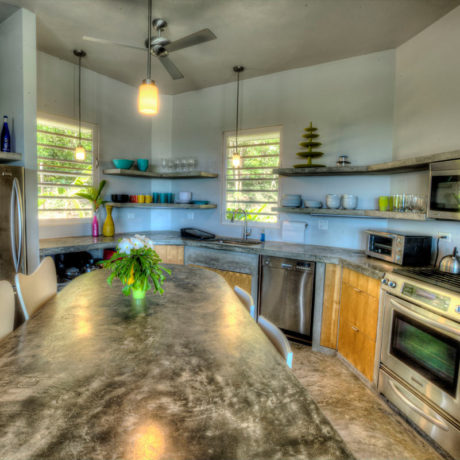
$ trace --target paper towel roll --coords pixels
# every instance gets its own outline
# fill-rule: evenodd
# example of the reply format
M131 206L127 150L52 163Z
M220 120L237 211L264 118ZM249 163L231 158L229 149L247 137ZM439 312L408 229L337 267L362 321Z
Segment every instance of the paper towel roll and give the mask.
M306 222L288 221L282 221L282 240L288 242L305 244L305 232L308 225Z

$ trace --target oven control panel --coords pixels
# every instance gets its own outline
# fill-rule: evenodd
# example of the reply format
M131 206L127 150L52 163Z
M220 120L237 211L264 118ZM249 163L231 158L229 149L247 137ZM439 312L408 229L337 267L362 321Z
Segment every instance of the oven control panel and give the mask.
M460 323L460 295L452 291L436 287L427 283L394 273L387 273L382 280L382 289L427 309Z

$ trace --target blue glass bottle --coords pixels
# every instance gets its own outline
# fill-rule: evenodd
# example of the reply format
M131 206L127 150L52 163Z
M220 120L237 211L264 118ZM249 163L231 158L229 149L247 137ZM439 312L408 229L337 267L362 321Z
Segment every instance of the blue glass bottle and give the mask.
M4 115L3 122L3 127L1 133L1 146L0 151L7 152L11 152L11 141L10 134L8 126L8 117Z

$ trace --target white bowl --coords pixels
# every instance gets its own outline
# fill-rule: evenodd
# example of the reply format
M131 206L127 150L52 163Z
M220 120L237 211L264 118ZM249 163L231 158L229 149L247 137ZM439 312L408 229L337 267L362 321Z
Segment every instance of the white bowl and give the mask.
M327 195L326 196L326 206L330 209L338 209L340 206L340 198L338 195L334 194L329 194Z
M342 195L342 205L344 209L356 209L358 204L358 197L355 195L346 194Z
M304 207L307 208L321 208L322 206L322 202L320 201L308 200L304 200Z

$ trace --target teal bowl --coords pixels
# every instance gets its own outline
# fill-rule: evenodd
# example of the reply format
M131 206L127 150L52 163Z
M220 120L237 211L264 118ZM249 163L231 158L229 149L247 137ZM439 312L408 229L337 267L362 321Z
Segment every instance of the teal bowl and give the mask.
M121 159L113 159L112 161L116 169L130 169L132 166L134 162L133 160Z

